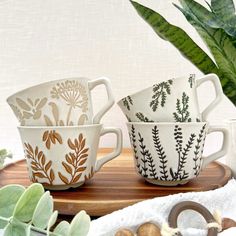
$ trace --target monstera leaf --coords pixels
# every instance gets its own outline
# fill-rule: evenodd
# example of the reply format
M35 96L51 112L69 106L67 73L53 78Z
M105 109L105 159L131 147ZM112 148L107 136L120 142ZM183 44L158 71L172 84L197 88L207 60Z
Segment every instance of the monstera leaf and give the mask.
M215 61L214 63L209 56L192 40L184 30L167 22L160 14L136 2L131 1L132 4L142 18L150 25L160 38L168 41L178 49L181 54L191 62L200 70L205 74L214 73L219 76L224 92L231 101L236 105L236 35L236 20L234 4L232 0L212 0L211 5L208 3L209 10L193 0L179 0L181 7L174 4L184 15L190 24L195 28L209 49Z

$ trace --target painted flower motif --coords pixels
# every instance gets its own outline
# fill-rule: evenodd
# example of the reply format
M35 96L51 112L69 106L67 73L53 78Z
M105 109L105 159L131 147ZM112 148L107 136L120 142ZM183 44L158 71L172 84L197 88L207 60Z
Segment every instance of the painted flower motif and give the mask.
M47 102L47 98L41 98L43 99L38 98L33 101L32 99L28 98L27 101L23 101L22 99L18 98L16 98L16 102L20 109L22 109L22 111L21 112L18 108L12 110L14 111L17 109L18 118L19 117L21 117L21 121L32 118L35 120L39 119L41 117L42 113L41 109L44 107Z
M67 80L67 81L59 83L54 87L52 88L51 93L52 98L56 98L57 99L61 98L65 100L68 106L75 108L77 107L82 109L83 113L84 112L88 110L88 99L85 87L77 81L74 80L72 81Z
M84 114L88 109L88 97L86 92L86 88L80 83L77 81L73 80L71 81L67 80L67 81L59 83L58 83L52 88L51 93L51 97L57 99L63 99L69 107L66 120L66 125L71 125L72 121L70 119L72 111L72 109L80 108Z

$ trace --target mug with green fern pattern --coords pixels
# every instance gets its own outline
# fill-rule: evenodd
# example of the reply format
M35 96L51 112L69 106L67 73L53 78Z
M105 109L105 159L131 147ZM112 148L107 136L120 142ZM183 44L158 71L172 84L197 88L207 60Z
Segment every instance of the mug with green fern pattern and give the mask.
M210 126L208 122L202 122L168 123L162 122L160 123L130 122L127 124L137 173L143 177L149 182L157 185L172 186L186 183L192 179L197 177L202 169L203 169L211 162L223 156L227 153L229 141L229 133L226 128L219 126ZM206 135L213 132L221 132L223 135L223 142L220 150L208 156L204 156L203 153Z
M209 114L223 98L223 92L219 78L214 74L208 74L196 80L194 75L175 78L165 81L159 83L130 95L123 98L117 103L127 118L129 122L193 122L206 121ZM197 91L198 87L202 84L208 81L212 83L215 91L215 99L202 111L200 112Z

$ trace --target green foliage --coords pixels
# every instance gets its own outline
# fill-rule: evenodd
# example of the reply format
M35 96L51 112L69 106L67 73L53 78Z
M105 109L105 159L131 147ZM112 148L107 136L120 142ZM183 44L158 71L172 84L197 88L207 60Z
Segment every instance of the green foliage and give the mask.
M0 168L3 168L4 163L6 158L12 158L12 154L5 149L0 149Z
M174 118L176 122L191 122L191 118L189 118L190 114L189 110L188 112L189 107L188 102L189 104L189 96L184 92L183 91L181 102L180 99L177 99L176 106L176 112L173 113Z
M55 227L54 231L51 231L52 226L57 222L58 211L53 211L53 200L49 192L45 192L41 184L35 183L26 189L19 185L9 185L4 187L0 189L0 228L4 230L4 236L11 236L15 235L20 236L36 236L39 232L40 235L61 236L72 236L77 235L82 236L86 236L89 230L90 224L90 217L83 211L79 212L74 218L70 225L67 221L63 221Z
M211 6L208 2L209 10L193 0L179 0L181 7L174 4L184 15L189 23L194 27L208 47L215 61L214 63L209 56L187 35L185 31L176 26L170 24L158 13L144 6L132 1L131 2L139 14L154 30L161 38L168 41L176 47L180 52L186 58L205 74L214 73L219 76L224 92L231 101L236 105L236 26L236 18L233 0L211 0Z
M160 103L163 108L166 102L167 96L171 94L171 86L173 83L174 82L171 80L166 81L165 83L165 81L158 84L153 85L153 92L152 101L150 102L150 106L154 112L156 111Z

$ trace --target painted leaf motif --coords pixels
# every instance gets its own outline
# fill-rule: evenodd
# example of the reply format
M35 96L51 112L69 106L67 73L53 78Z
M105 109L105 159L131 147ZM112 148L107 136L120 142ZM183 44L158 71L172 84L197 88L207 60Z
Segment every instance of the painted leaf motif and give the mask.
M36 120L40 118L42 113L41 110L38 110L34 113L33 118L35 120Z
M43 98L36 107L37 110L42 109L40 108L44 108L43 107L47 102L47 98Z
M43 178L47 178L47 176L40 172L35 172L32 174L36 177Z
M82 172L87 169L86 168L86 167L81 167L77 169L77 172Z
M64 162L62 162L62 164L66 170L69 174L72 174L72 169L69 165Z
M83 165L87 160L88 159L84 159L80 161L79 164L79 165Z
M29 112L23 111L23 117L26 119L28 119L32 117L33 115Z
M52 162L51 160L46 164L45 169L47 171L51 168Z
M48 137L49 131L45 131L43 135L43 136L42 140L45 141L46 141Z
M68 156L70 155L66 155L66 161L70 164L72 164L73 163L70 157Z
M51 182L53 182L55 178L55 175L53 169L51 169L50 172L50 176Z
M85 123L88 119L87 115L86 114L82 114L79 118L78 123L78 125L84 125Z
M52 102L50 102L49 105L50 105L52 109L52 113L55 121L56 121L57 124L59 120L59 112L58 108L56 104Z
M30 111L31 109L29 105L21 99L20 98L16 98L16 101L19 106L23 109L27 111Z
M73 180L73 183L77 183L80 178L82 174L81 172L80 174L76 176Z
M62 140L62 139L59 133L55 132L54 135L55 139L61 144L63 143Z
M63 175L60 173L62 172L58 172L58 174L60 178L65 184L69 184L69 180Z
M53 126L53 123L47 115L44 115L44 119L46 123L47 126Z
M68 139L68 145L71 149L75 149L75 145L72 143L71 139Z

